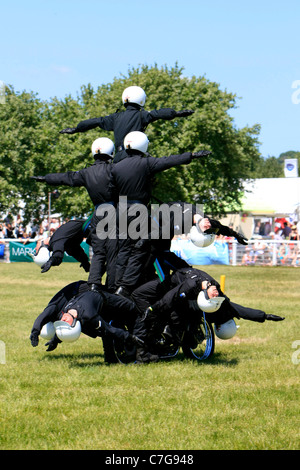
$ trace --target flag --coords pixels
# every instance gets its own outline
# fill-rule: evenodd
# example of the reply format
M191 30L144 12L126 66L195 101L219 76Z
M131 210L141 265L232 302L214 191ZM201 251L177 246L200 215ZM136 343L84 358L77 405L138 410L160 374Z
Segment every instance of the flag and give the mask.
M296 159L285 159L285 163L284 170L285 177L298 177L298 160Z

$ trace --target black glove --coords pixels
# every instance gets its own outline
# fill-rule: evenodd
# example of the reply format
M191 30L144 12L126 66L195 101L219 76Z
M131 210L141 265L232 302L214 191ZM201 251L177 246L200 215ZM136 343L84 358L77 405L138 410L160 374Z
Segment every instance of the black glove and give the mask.
M46 181L46 177L44 176L32 176L29 178L36 180L38 182L44 182Z
M73 134L77 133L77 128L66 128L62 130L59 132L62 134Z
M47 272L51 267L52 266L57 266L61 264L62 260L60 257L52 256L51 256L49 260L44 264L41 267L41 273Z
M192 110L184 110L180 111L177 111L176 114L177 117L186 117L194 113L194 111Z
M58 344L62 342L61 341L56 335L49 341L44 345L49 347L45 350L51 352L52 351L56 349Z
M31 346L32 345L34 347L38 346L39 340L39 335L37 331L35 330L33 330L30 335Z
M266 314L265 316L265 320L276 321L282 321L286 318L285 317L281 317L276 315L270 314Z
M201 151L192 153L192 159L204 157L209 155L213 152L210 151L205 150Z
M248 239L243 236L243 235L239 233L235 233L234 236L238 242L239 243L243 245L247 245L248 243Z
M90 270L90 263L88 262L83 262L85 263L81 263L80 266L81 267L86 271L84 272L89 272Z

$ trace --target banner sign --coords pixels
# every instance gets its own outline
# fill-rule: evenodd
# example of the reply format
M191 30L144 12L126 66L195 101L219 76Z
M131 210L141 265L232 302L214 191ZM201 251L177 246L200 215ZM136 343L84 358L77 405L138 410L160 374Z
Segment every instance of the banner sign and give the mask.
M13 262L33 262L33 261L30 255L33 254L36 246L36 242L31 242L26 244L18 242L9 242L9 249L10 261Z
M285 159L284 167L284 171L285 177L298 177L298 159Z
M216 241L209 246L204 248L200 248L196 246L189 240L179 240L173 240L171 244L171 251L175 253L179 257L185 260L188 264L193 265L201 265L220 264L229 265L229 250L227 242L220 242Z
M18 242L9 242L9 246L10 262L34 262L31 256L34 252L36 246L36 242L31 242L26 244ZM74 258L64 253L63 262L78 262ZM88 257L89 255L89 246L86 242L82 242L81 246L84 250Z

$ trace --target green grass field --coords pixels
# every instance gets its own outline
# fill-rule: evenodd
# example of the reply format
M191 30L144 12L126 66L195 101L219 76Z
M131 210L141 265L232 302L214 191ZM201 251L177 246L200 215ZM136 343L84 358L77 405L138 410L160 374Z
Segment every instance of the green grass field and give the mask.
M93 339L82 335L76 343L59 345L55 351L46 353L43 339L36 349L31 346L29 339L32 324L54 294L66 284L79 279L87 279L87 275L77 264L66 263L43 274L34 263L0 264L1 297L0 334L2 363L0 363L0 450L94 450L242 450L295 450L299 448L299 364L297 348L300 349L299 327L300 283L298 270L293 268L210 266L202 267L219 280L222 273L226 276L225 292L235 302L262 309L269 313L286 316L286 321L258 323L240 320L238 333L233 339L226 341L217 340L215 354L209 361L195 362L180 356L167 362L144 365L108 365L104 362L101 338Z

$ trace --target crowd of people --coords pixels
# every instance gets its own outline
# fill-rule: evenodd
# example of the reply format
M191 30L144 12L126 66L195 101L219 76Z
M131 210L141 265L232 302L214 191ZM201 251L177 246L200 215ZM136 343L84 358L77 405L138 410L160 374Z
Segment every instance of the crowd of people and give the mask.
M172 238L182 227L190 233L191 239L197 246L204 247L212 243L216 235L235 237L239 244L247 245L247 238L199 211L197 206L179 201L162 203L170 208L168 221L160 213L149 214L149 205L152 195L152 184L157 174L179 165L190 165L195 159L200 163L211 155L210 151L202 150L159 158L153 157L147 153L149 141L145 131L148 125L160 119L167 120L189 117L195 111L189 110L177 111L167 108L148 112L144 110L146 95L142 88L134 86L124 90L122 97L125 110L108 116L81 121L76 127L62 129L61 134L75 134L99 127L104 130L114 132L114 141L102 136L91 143L94 162L91 166L81 170L32 176L33 184L64 185L74 187L85 187L95 208L94 213L86 220L72 219L56 228L54 234L37 244L35 259L43 252L48 254L41 266L42 273L61 264L64 251L74 256L88 274L88 281L78 281L67 285L54 296L41 314L34 321L30 337L32 346L37 347L40 337L48 337L48 351L55 349L60 342L73 342L83 333L93 338L102 337L103 345L107 338L117 338L136 346L136 363L147 363L159 360L152 349L155 334L159 328L161 317L169 322L169 334L176 338L179 326L185 321L185 313L193 301L193 308L212 314L211 320L220 328L235 317L261 322L267 320L280 321L284 318L235 304L222 292L219 283L206 272L194 269L170 250ZM91 262L83 255L80 245L84 237L93 250ZM128 329L116 328L110 322L121 316L127 320ZM182 222L178 229L178 219L173 215L177 210Z
M6 262L10 262L8 248L5 255L5 240L10 240L21 243L25 245L31 242L37 242L50 238L58 228L68 220L63 220L60 218L46 218L40 223L36 220L27 224L25 224L20 214L13 216L10 212L0 223L0 258L6 259Z
M240 265L254 265L258 263L268 266L274 265L274 257L276 261L276 265L300 267L300 239L299 235L300 223L296 221L290 222L285 219L281 219L278 222L275 218L274 231L268 231L268 236L256 235L253 244L249 245L246 247L242 256Z
M50 218L50 222L48 218L46 218L40 223L36 220L27 224L25 224L22 218L21 213L14 217L11 213L7 213L9 214L0 222L0 239L13 239L17 240L21 242L26 242L26 240L37 240L42 238L46 238L52 235L57 228L66 221L59 218Z

